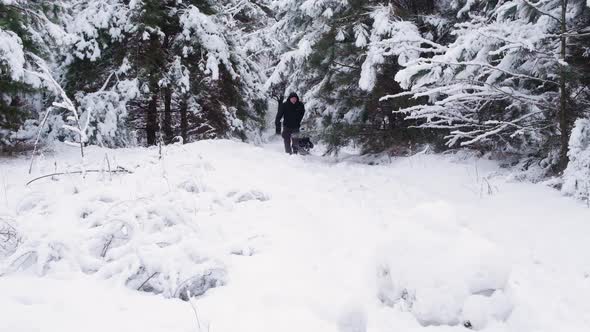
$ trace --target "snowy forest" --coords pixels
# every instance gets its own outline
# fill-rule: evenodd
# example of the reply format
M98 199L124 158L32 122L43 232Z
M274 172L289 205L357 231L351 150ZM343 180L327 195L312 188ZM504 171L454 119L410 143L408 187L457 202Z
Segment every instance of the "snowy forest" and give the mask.
M0 332L17 332L237 332L466 332L590 332L590 225L590 0L0 0Z
M307 107L306 127L333 152L351 144L362 148L363 153L407 154L429 144L436 152L464 147L506 158L526 169L530 164L540 165L545 176L563 173L571 160L579 168L587 168L588 140L588 113L590 106L590 11L585 0L516 0L512 1L444 0L247 0L198 1L122 0L48 1L4 0L0 2L0 38L1 89L0 146L3 152L31 150L36 139L45 144L56 140L79 144L117 147L164 144L230 137L259 142L266 112L275 112L269 101L282 102L288 92L299 92Z

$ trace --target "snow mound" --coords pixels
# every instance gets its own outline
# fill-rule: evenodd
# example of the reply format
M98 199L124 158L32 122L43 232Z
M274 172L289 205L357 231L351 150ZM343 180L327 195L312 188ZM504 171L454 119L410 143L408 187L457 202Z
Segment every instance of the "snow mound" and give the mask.
M29 180L49 173L80 169L78 150L70 147L38 157L30 176L28 159L0 160L0 247L7 233L12 240L0 257L0 310L5 331L104 331L185 332L197 329L196 315L203 331L230 332L305 331L354 332L425 331L438 332L478 330L504 332L586 332L590 318L589 211L587 207L545 186L506 181L495 163L458 154L442 156L424 153L371 166L347 157L345 163L313 156L285 155L280 140L264 148L226 140L162 147L113 150L89 147L86 159L87 170L102 164L107 154L112 168L123 167L132 174L88 173L85 178L77 174L43 178L25 187ZM491 181L496 190L489 196L481 193L482 178ZM193 295L190 304L181 300Z
M457 325L462 324L471 328L482 329L491 321L506 321L513 305L505 292L510 273L510 265L502 251L494 244L453 222L454 215L452 209L442 202L422 204L415 208L411 220L415 222L399 225L392 234L388 234L388 243L380 248L380 262L377 273L378 285L378 298L384 305L411 313L422 326Z

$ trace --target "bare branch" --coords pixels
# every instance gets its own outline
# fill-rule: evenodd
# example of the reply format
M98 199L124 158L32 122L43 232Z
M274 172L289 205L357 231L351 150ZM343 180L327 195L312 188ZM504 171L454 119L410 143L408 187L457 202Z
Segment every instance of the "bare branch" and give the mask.
M349 65L343 64L336 61L333 61L333 63L340 66L349 68L357 70L361 69L360 67Z
M155 276L160 272L155 272L145 280L137 289L137 290L141 290L144 285Z
M559 23L561 24L562 20L550 13L544 11L528 0L521 0L537 11L541 14L549 17L555 20Z
M49 116L49 115L53 109L51 106L50 108L48 108L44 117L40 125L39 129L34 145L33 153L32 154L31 161L29 169L29 174L33 173L32 172L33 164L38 145L42 132L43 127L44 127Z

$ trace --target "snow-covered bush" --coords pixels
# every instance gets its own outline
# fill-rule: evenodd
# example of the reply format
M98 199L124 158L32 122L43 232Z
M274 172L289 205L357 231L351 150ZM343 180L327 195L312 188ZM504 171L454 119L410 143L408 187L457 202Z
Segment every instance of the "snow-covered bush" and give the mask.
M224 260L236 251L235 244L219 236L218 224L208 221L210 216L251 200L267 201L269 196L259 191L246 190L218 193L202 180L211 166L199 157L186 167L179 167L170 172L166 169L167 159L186 154L172 149L182 149L179 144L163 151L161 162L141 159L141 166L131 168L134 172L112 181L106 166L103 174L89 174L84 178L70 178L66 181L37 181L17 206L14 224L19 226L18 232L0 218L0 257L6 256L0 264L0 275L15 273L33 273L39 276L74 273L84 273L138 290L161 294L166 297L186 297L187 292L195 296L205 293L208 289L225 285L227 278ZM126 188L141 187L141 197L129 197ZM111 157L112 169L117 167L115 159ZM154 180L153 174L163 174Z
M569 160L568 167L564 170L562 192L567 195L580 199L586 200L590 199L590 119L583 118L576 121L569 142L569 150L568 154Z
M128 116L127 103L138 95L137 83L134 79L129 81L121 81L113 88L109 90L102 90L81 96L78 101L80 108L83 112L81 116L82 120L88 124L88 130L87 134L89 143L110 147L121 147L133 145L130 136L126 121Z

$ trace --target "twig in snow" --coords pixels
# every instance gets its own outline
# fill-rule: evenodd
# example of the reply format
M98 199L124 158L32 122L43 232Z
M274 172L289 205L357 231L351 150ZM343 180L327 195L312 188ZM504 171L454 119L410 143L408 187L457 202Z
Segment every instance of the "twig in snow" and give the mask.
M32 154L31 161L29 169L29 174L31 174L34 160L41 134L49 115L53 109L53 107L49 107L47 110L45 115L39 128L39 129L34 145L33 153Z
M30 181L26 183L26 186L36 181L44 178L62 175L75 174L97 173L100 173L104 171L102 170L85 170L83 171L61 172L44 175L31 180ZM130 171L119 166L119 168L115 170L112 171L112 173L125 173L130 174L134 173Z
M110 159L109 161L108 155L109 154L105 153L105 157L108 169L109 175L109 180L112 180L112 172L110 164Z
M16 228L12 226L9 222L4 220L4 218L0 215L0 249L2 249L2 253L6 253L16 249L16 247L20 244L20 240Z
M188 300L194 312L197 323L198 329L199 332L201 331L201 327L200 322L197 311L196 306L193 304L190 291L188 288L186 292Z
M487 187L487 194L491 196L492 195L494 194L494 189L492 185L490 183L487 178L483 178L483 180L481 184L480 197L481 198L483 198L484 184L484 182Z
M108 250L109 249L112 242L114 238L114 235L111 235L111 236L107 243L105 244L101 253L101 257L105 257Z
M30 250L32 251L28 251L22 254L11 262L10 267L14 267L15 263L20 260L22 259L22 260L18 266L11 271L16 271L20 269L28 260L31 256L36 254L36 251ZM5 273L0 273L0 277L4 276ZM26 258L22 258L26 256Z
M55 159L54 164L54 173L58 173L57 159L56 161ZM52 180L56 180L53 178L52 176Z
M137 289L138 291L141 290L142 287L150 280L156 275L160 272L154 272L151 276L146 279Z

